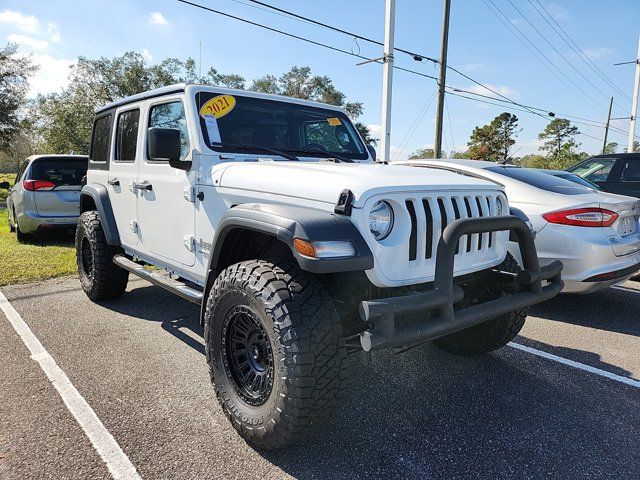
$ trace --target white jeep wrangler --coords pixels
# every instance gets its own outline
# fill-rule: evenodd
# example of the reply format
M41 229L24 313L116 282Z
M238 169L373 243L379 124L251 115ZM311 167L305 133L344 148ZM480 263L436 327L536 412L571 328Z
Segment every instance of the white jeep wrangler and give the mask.
M95 302L123 295L130 272L200 305L207 359L214 389L227 417L246 440L261 448L278 448L297 440L330 417L342 395L347 353L392 347L408 348L433 340L444 349L462 355L480 354L506 345L522 328L528 306L553 297L562 287L559 261L540 268L530 230L522 220L511 215L502 186L449 172L378 163L342 108L284 97L198 85L175 85L128 97L96 111L86 183L82 190L76 240L78 270L83 290ZM510 237L519 243L523 261L522 269L506 251Z

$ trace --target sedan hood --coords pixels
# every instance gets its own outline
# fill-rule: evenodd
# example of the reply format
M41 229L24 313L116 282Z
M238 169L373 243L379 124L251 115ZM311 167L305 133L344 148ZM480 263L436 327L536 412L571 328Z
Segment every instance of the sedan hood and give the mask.
M317 201L335 203L343 190L349 189L355 196L354 206L359 207L369 196L381 193L416 191L464 191L503 190L497 183L436 169L417 169L413 167L398 165L353 163L313 162L270 162L249 162L228 164L219 175L219 186L224 188L248 190L264 193L288 196Z

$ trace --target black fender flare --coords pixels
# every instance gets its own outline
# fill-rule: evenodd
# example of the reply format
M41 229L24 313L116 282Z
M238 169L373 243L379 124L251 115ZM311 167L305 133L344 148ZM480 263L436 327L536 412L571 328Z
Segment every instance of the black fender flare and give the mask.
M116 223L115 218L106 187L100 184L88 184L82 187L80 198L80 213L84 213L83 204L83 197L91 197L98 211L107 243L113 246L120 246L120 238Z
M201 312L201 321L203 321L208 291L219 271L220 257L225 240L228 234L236 229L246 229L271 235L288 246L302 270L320 274L368 270L373 268L374 264L373 254L365 240L348 216L306 207L286 205L252 203L239 205L231 208L223 215L212 243L206 275L205 289ZM292 243L295 238L311 241L349 240L353 243L356 253L353 257L317 259L300 255Z

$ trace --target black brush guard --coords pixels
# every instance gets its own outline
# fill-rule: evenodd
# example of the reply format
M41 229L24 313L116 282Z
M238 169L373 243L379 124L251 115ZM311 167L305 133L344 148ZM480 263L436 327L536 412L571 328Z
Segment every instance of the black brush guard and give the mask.
M494 317L548 300L558 294L564 285L561 279L562 262L554 261L540 268L537 256L532 232L522 220L514 216L457 219L444 229L437 248L434 284L433 290L391 298L362 301L359 309L361 318L370 327L359 336L362 349L368 351L391 347L409 347L474 326ZM454 305L464 300L464 293L461 287L453 283L454 259L456 247L461 237L469 234L509 231L519 244L524 269L514 277L521 291L454 311ZM395 320L397 315L415 314L423 312L425 318L413 323L397 325Z

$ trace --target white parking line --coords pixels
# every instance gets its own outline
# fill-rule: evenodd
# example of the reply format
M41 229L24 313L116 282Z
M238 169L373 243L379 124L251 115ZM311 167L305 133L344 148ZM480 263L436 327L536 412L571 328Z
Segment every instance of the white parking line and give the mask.
M513 342L507 344L513 348L557 362L566 365L585 371L628 385L638 388L640 388L640 381L632 379L603 370L555 355L533 348Z
M31 354L31 358L38 362L52 384L58 392L71 414L82 428L93 446L106 465L109 471L114 479L141 479L135 467L90 406L74 386L64 372L57 364L2 292L0 290L0 307L19 336Z
M627 292L634 293L640 293L640 290L635 289L627 287L617 285L609 287L611 288Z

